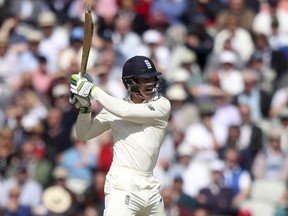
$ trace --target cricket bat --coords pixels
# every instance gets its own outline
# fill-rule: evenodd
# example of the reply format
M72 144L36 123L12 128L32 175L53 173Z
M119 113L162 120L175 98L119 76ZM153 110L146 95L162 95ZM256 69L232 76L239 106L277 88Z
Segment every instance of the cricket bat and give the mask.
M82 78L86 73L87 65L89 57L89 53L91 48L92 39L94 30L93 22L90 5L86 5L85 13L84 28L84 35L82 52L81 63L80 74Z
M89 58L89 54L91 47L92 40L94 29L93 22L90 5L86 5L84 21L84 35L82 49L81 63L80 74L81 77L84 77L86 73L88 58ZM78 98L77 100L74 94L70 92L69 102L76 105L75 106L76 108L80 108L80 104L76 101L80 99Z

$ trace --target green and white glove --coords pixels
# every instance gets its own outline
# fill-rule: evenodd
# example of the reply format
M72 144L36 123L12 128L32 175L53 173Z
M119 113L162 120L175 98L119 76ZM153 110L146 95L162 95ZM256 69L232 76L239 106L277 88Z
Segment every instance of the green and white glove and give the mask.
M73 104L78 108L79 106L81 114L82 113L88 113L92 111L90 99L90 93L93 88L95 85L93 84L93 80L91 76L87 74L83 77L81 77L79 72L79 74L75 74L71 75L70 92L69 102Z

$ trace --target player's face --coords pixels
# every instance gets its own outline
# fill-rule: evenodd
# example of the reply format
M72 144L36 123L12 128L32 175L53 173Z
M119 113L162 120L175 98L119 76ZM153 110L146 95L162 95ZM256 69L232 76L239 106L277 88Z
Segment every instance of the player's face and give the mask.
M140 78L136 80L136 81L139 86L139 88L140 94L132 94L132 98L134 102L138 103L142 103L145 100L149 100L152 96L155 90L155 86L157 83L156 77L152 77L150 78Z
M139 84L141 94L144 99L150 99L153 93L153 91L155 87L156 81L156 77L152 77L150 78L141 78L137 79L137 83Z

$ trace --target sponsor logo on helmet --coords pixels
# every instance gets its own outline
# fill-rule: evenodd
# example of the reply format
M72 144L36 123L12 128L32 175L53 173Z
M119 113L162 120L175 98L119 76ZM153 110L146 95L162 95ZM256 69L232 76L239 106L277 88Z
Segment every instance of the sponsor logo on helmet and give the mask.
M152 67L151 62L150 64L149 60L144 60L145 63L148 69L151 69Z

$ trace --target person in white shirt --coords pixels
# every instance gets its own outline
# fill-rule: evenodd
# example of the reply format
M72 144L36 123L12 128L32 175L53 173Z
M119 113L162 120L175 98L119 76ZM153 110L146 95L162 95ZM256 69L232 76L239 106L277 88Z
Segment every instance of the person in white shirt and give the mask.
M80 106L80 110L76 123L76 133L79 140L85 141L97 136L110 129L111 129L114 142L113 149L113 160L109 171L106 177L105 188L105 216L153 215L164 215L164 205L163 200L160 194L160 183L153 175L153 169L155 168L160 148L167 128L171 107L169 100L159 94L159 80L158 76L162 73L157 71L153 62L148 58L144 56L134 56L127 60L123 67L122 74L122 78L124 85L129 92L129 97L123 100L115 98L109 95L90 81L88 76L82 77L78 74L71 75L71 91L70 102ZM103 107L102 111L94 118L92 118L91 111L91 100L98 101Z

